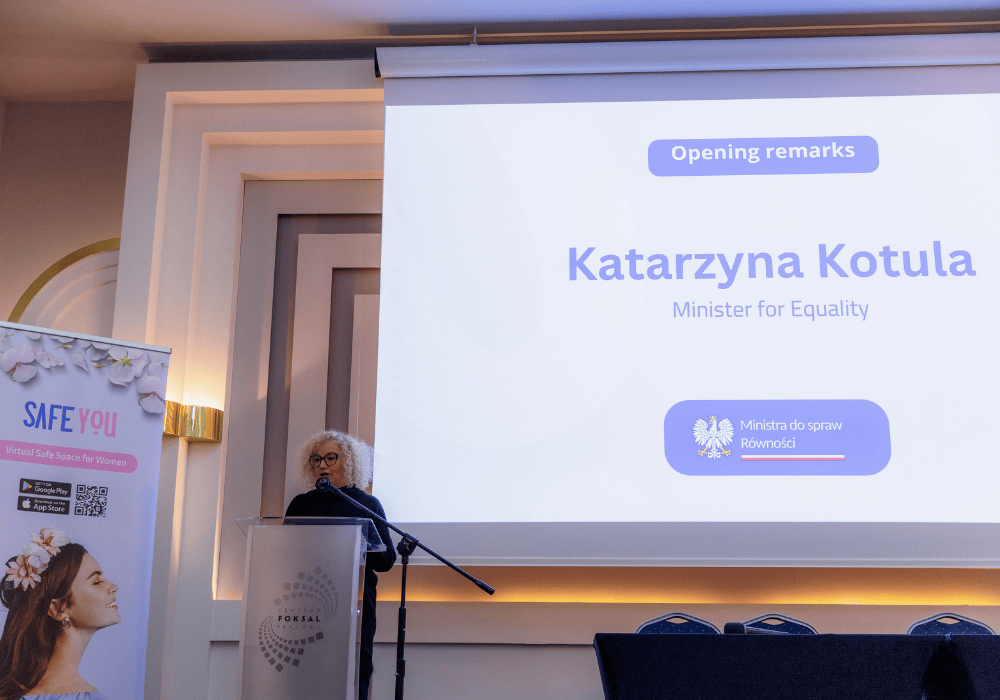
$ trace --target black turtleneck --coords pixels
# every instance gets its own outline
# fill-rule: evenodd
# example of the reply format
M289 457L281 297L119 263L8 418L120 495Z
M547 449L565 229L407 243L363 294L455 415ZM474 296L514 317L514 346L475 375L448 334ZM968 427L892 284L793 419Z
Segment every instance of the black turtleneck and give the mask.
M364 591L362 610L362 638L361 671L359 682L360 691L366 693L372 670L373 639L376 627L376 590L378 578L376 572L388 572L397 558L389 530L383 523L375 522L375 526L387 550L381 553L369 552L366 557ZM313 490L295 497L287 507L286 516L312 516L370 518L368 514L332 493ZM339 489L344 494L383 517L385 513L378 499L353 486Z

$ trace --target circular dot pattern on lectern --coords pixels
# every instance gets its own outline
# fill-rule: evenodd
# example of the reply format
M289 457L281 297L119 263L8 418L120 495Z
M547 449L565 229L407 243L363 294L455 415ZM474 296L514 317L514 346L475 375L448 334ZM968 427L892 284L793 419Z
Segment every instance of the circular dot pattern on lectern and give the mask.
M287 667L298 667L307 646L324 639L324 626L334 618L339 608L339 598L336 589L327 573L317 566L311 573L300 571L293 581L284 582L282 594L273 599L277 609L276 614L265 618L259 626L258 635L258 645L266 660L276 671L281 672Z

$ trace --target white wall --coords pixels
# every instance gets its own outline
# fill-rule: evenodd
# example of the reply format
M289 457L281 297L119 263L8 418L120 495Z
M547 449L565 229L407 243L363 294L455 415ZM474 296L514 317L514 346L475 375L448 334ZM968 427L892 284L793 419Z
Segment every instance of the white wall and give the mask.
M0 319L7 320L18 299L37 277L60 258L90 243L120 236L121 230L132 105L127 102L40 102L36 103L8 103L0 120L0 245L3 251L0 262L3 283L0 287Z

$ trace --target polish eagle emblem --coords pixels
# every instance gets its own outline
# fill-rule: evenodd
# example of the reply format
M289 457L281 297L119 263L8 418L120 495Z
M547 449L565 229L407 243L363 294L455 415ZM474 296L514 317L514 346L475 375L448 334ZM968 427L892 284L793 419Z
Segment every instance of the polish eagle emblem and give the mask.
M706 456L711 459L715 459L731 455L731 450L723 449L732 442L734 435L734 428L732 422L727 418L718 421L717 416L711 415L708 422L699 418L695 423L693 429L693 436L696 443L704 449L698 451L698 456Z

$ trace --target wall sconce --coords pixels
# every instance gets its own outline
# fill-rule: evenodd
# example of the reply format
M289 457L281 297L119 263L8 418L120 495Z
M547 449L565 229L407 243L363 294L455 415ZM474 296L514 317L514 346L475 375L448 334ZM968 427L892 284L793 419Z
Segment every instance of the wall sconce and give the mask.
M163 435L169 437L179 437L186 440L190 443L220 443L222 439L222 431L224 414L223 410L202 406L187 406L171 401L166 401L166 407L164 413Z

